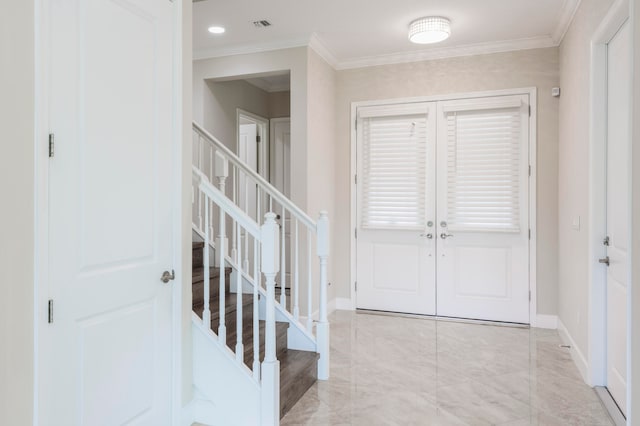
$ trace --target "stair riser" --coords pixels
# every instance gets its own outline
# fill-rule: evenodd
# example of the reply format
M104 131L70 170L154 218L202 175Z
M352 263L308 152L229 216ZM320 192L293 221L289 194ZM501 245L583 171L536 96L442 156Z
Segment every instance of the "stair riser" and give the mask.
M193 247L192 252L192 268L195 269L202 266L203 264L203 248L199 243L198 245Z

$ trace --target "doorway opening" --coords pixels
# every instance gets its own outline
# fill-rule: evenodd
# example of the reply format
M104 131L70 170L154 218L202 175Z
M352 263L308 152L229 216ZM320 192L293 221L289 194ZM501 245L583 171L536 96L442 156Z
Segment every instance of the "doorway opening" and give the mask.
M356 308L361 309L526 324L535 324L535 89L515 89L506 91L391 101L365 102L353 106L354 122L352 150L356 159L352 165L356 185L352 194L354 235L352 241L355 252L353 267Z

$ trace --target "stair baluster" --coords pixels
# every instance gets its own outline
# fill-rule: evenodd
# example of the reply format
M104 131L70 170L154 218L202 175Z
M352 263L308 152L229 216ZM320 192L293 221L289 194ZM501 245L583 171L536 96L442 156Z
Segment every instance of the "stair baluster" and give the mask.
M203 319L203 323L207 328L211 327L210 295L210 284L209 249L210 245L209 228L209 200L205 204L205 229L204 227L205 239L203 252L204 284L204 306L202 318Z
M312 246L311 241L312 236L310 230L307 230L307 275L308 273L307 282L308 280L307 289L307 329L309 333L313 333L313 314L312 297L312 293L310 290L312 287L312 265L311 258L312 260L311 250Z
M294 283L292 292L293 304L293 315L295 320L299 320L299 226L297 218L295 221L294 236L294 243L295 247L294 252Z
M236 263L237 267L241 269L236 272L236 302L237 300L236 309L236 359L239 364L244 363L244 348L242 339L243 337L243 308L242 301L243 297L242 280L242 249L242 239L238 239L238 249ZM240 224L236 222L236 230L239 236L240 234Z
M260 353L259 320L259 285L254 285L253 288L253 369L253 375L256 380L260 380L260 362L259 357ZM258 259L259 247L258 240L254 238L254 279L256 283L260 283L260 271Z
M226 277L224 272L226 247L225 248L226 238L222 237L220 238L219 255L219 265L220 270L219 279L219 317L218 338L223 345L226 344L226 334L225 315L226 303L225 299L226 287ZM225 228L226 215L224 211L221 207L219 216L220 224L219 223L221 237L226 235Z
M286 252L285 248L286 240L285 236L286 232L285 230L286 226L286 212L284 204L281 210L281 238L280 259L281 263L280 270L280 284L281 288L280 303L285 309L286 307Z

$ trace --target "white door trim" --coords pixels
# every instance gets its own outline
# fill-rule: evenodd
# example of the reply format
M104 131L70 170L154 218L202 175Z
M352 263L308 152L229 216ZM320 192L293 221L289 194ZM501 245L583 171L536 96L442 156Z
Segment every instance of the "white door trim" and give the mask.
M607 348L606 323L606 269L597 261L607 254L602 241L606 232L606 181L607 115L607 44L629 17L629 0L618 0L611 8L592 37L591 44L591 59L590 72L591 76L590 105L589 183L589 321L588 376L586 380L590 386L604 386L606 382L606 352ZM627 341L630 342L630 324L628 324ZM626 362L630 363L631 357L629 352ZM631 170L631 156L629 156L629 170ZM629 188L631 188L631 179L629 175ZM631 262L629 268L629 278L631 274ZM627 311L631 312L630 304ZM630 210L628 217L632 218ZM631 304L631 297L627 302Z
M42 380L47 375L42 372L47 365L48 348L51 344L47 331L50 284L48 279L49 235L49 149L48 145L49 125L48 112L49 94L51 89L49 79L49 46L48 37L50 25L49 0L35 0L35 84L34 151L35 174L34 201L34 281L33 318L34 324L33 347L33 425L47 424L45 405L42 399L46 394ZM173 57L173 163L174 175L172 179L174 195L172 205L173 252L175 279L172 283L172 327L171 370L172 390L171 424L177 426L181 424L183 366L182 351L183 338L182 321L182 260L183 256L181 248L182 234L182 100L183 96L182 83L182 0L173 0Z
M240 134L239 130L240 120L243 117L252 121L255 122L258 128L257 132L261 138L260 153L259 157L258 172L261 176L268 180L270 173L270 158L269 154L270 150L270 120L242 109L240 108L236 108L236 153L238 156L240 145Z
M357 260L355 230L357 226L357 190L356 185L357 163L357 133L356 129L357 111L359 107L368 106L402 104L418 102L434 102L448 100L467 99L511 95L529 95L529 100L531 107L531 113L529 131L529 163L531 167L531 176L529 180L529 226L531 230L531 236L529 250L529 276L531 296L530 305L530 326L537 327L537 316L536 267L537 263L536 252L537 243L536 214L537 187L536 183L537 147L537 90L534 86L529 88L522 88L443 95L354 102L351 103L351 117L350 121L351 135L350 197L351 201L350 235L350 305L352 310L356 310L356 297L355 284L357 280Z

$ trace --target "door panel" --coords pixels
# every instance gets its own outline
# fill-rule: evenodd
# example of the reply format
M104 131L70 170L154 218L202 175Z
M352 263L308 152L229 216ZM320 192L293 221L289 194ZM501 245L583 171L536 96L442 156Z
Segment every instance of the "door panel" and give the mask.
M437 237L437 314L442 316L523 323L529 323L529 282L528 193L528 95L489 98L476 100L438 102L438 138Z
M173 192L173 131L173 5L169 2L114 0L60 0L51 4L50 125L56 139L55 156L50 160L49 179L49 268L50 296L54 303L54 322L48 326L50 349L47 367L43 373L43 421L51 425L84 425L123 424L158 425L169 424L171 417L171 286L160 282L162 271L172 269L174 240L172 230L172 200L178 199Z
M608 80L607 149L607 234L610 240L606 251L611 263L607 272L607 384L609 391L623 412L626 413L627 371L627 309L629 261L629 173L628 160L630 153L629 145L630 67L629 51L630 32L628 22L620 30L608 45L608 75L612 77Z
M272 152L271 183L282 193L290 198L290 142L291 133L290 126L290 119L286 118L271 119L270 126L271 130ZM291 288L291 275L294 263L293 252L291 246L292 223L290 214L285 212L285 217L280 219L285 225L284 236L284 240L285 258L287 262L284 279L286 288ZM275 212L282 216L281 206L274 206ZM282 279L279 275L277 281L279 285Z
M358 309L366 309L430 315L435 315L435 248L434 231L435 209L435 103L418 103L409 105L363 108L358 110L358 157L357 304Z

